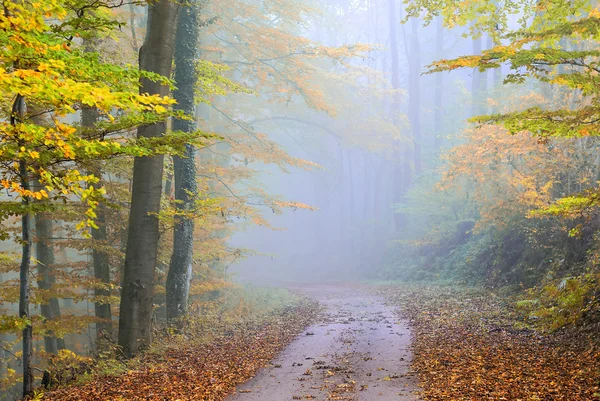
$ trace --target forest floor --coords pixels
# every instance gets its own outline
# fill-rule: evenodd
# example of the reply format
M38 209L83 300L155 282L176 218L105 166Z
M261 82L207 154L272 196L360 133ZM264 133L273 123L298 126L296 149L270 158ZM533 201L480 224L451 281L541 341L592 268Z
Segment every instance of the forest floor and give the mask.
M546 334L541 333L524 324L523 318L514 310L515 300L486 290L450 287L428 286L417 287L389 285L377 287L377 292L398 309L400 315L409 322L414 335L412 368L418 372L423 398L433 401L481 401L485 400L536 401L540 400L565 401L585 401L600 400L600 323L592 322Z
M303 329L313 322L321 310L317 303L308 299L301 299L293 305L277 309L264 316L244 320L240 312L236 317L237 323L210 322L207 330L175 334L155 340L156 345L140 357L123 364L117 360L98 361L94 364L106 366L92 366L89 372L78 376L75 382L44 393L40 399L51 401L165 400L172 401L197 400L222 400L234 391L235 387L251 378L301 333Z
M391 285L315 285L296 287L291 290L308 297L291 307L286 307L255 323L230 326L209 339L200 342L186 338L150 352L121 374L97 375L81 384L61 388L43 395L46 400L179 400L276 401L299 400L387 401L391 400L470 401L499 400L520 401L600 401L600 323L594 323L545 334L528 327L514 309L515 299L486 290L455 287Z
M325 310L317 323L309 327L295 340L266 368L260 371L257 376L237 389L237 393L231 396L227 401L272 401L301 400L388 401L392 400L403 401L416 400L416 377L410 373L411 353L410 349L411 337L410 331L405 322L399 320L379 296L353 286L337 286L320 285L296 288L299 292L319 301Z

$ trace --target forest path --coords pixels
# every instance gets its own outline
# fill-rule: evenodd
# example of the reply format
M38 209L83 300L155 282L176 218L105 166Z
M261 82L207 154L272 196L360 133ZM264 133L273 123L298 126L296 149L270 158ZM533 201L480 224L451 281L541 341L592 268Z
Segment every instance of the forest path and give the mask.
M308 328L285 349L268 367L263 369L252 379L237 388L237 393L229 397L226 401L281 401L311 399L321 401L335 400L354 401L406 401L419 399L414 393L417 388L417 379L409 370L411 359L411 334L407 324L395 316L391 307L386 306L381 298L351 286L319 285L292 289L319 301L325 309L321 321Z

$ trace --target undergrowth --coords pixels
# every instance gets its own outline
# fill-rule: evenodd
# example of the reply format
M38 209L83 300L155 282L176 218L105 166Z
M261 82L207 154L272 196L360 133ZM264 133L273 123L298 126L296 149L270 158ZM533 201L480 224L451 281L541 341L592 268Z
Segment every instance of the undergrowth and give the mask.
M523 317L521 325L549 333L570 326L584 325L600 321L600 243L592 227L587 227L575 238L557 222L552 220L542 221L537 220L505 225L506 227L490 227L475 232L471 221L457 221L431 233L421 240L398 242L390 249L386 264L377 272L380 279L427 284L446 284L482 287L489 291L499 291L518 295L514 306Z

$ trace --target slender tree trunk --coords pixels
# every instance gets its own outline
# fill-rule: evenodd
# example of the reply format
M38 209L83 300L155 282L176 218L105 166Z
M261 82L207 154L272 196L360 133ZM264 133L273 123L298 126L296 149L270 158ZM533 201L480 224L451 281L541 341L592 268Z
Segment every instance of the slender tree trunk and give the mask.
M22 202L25 212L22 217L22 258L20 268L20 286L19 309L19 316L23 319L30 319L29 304L30 286L29 277L31 253L31 214L27 211L29 207L29 199L24 196ZM33 329L30 321L26 325L22 332L23 341L22 348L23 374L23 397L30 395L33 390L33 384L32 353ZM21 160L19 169L21 180L21 185L23 190L30 190L27 167L24 161Z
M399 22L396 16L396 9L398 5L396 0L388 0L389 10L389 23L390 45L391 67L392 87L395 91L392 100L392 105L391 109L392 117L392 121L397 128L399 124L400 102L400 97L399 93L400 85L399 57L398 36L397 27ZM405 152L403 161L401 149L398 149L395 153L393 164L393 187L392 202L395 204L402 202L406 188L405 178L407 165L406 152ZM394 213L395 231L399 231L404 224L404 216L398 213Z
M494 92L494 96L496 97L498 96L497 92L502 85L504 79L502 65L498 66L500 67L494 69L492 75L492 79L493 81L491 87ZM497 113L501 110L499 106L493 106L491 110L492 113ZM501 44L498 42L494 42L490 35L492 42L492 47Z
M128 358L150 344L155 270L157 259L159 232L159 223L157 214L160 210L162 187L164 156L157 155L148 157L136 157L134 163L132 194L122 293L120 306L119 327L119 344ZM172 65L177 16L179 8L178 3L168 0L159 0L148 5L147 31L139 56L139 65L140 69L154 72L170 78ZM166 132L166 121L138 128L138 137L159 137ZM169 87L144 79L139 92L164 96L169 94Z
M478 96L479 106L479 114L487 114L488 110L487 102L488 92L488 79L489 71L485 71L480 73L480 84ZM482 50L484 50L491 47L490 42L491 36L487 35L487 36L484 40L484 37L481 38Z
M404 170L403 180L403 184L404 192L403 190L401 201L404 201L406 193L412 184L412 178L413 180L411 164L412 157L411 153L412 149L411 145L406 144L404 148L404 165L403 172Z
M191 2L180 11L176 36L175 58L175 71L174 75L177 89L174 93L174 97L177 101L176 108L193 118L195 117L195 89L197 78L195 63L198 45L198 34L199 28L197 3ZM190 284L192 273L194 229L194 219L180 215L175 222L173 242L173 249L166 284L166 305L167 319L173 319L181 316L187 311ZM186 145L185 157L173 157L176 207L181 211L193 208L194 196L197 192L196 179L195 150L192 145ZM173 129L186 132L192 132L196 130L196 125L195 121L176 119L173 122Z
M443 74L437 73L435 76L434 109L434 129L435 133L434 144L434 148L437 152L441 147L443 136L442 129L443 111ZM437 17L436 22L436 57L439 61L443 56L444 40L443 17Z
M482 73L475 69L472 76L472 89L471 95L472 101L472 107L471 116L476 116L482 114L482 110L480 102L481 101L480 97L482 90ZM473 55L480 55L482 50L481 45L481 38L474 38L472 42L472 51Z
M342 158L340 164L341 171L339 173L340 175L339 188L336 194L338 198L339 210L339 244L345 244L345 237L346 231L345 224L347 217L345 213L344 197L345 175L345 160L346 158L344 149L342 149Z
M368 225L373 223L374 219L369 218L369 202L371 193L375 190L373 187L373 181L371 177L370 155L365 151L360 153L363 158L363 167L362 171L363 177L363 185L361 189L363 197L362 202L361 224L362 226L360 232L360 242L359 246L360 252L361 262L365 263L373 238L369 238Z
M35 216L35 234L37 267L38 275L37 281L39 289L50 290L56 282L56 278L54 273L55 255L55 251L51 241L54 234L54 225L49 214L41 212ZM45 320L50 320L58 318L61 316L59 301L57 297L51 297L46 304L40 305L41 313ZM66 349L64 339L55 337L51 331L44 337L45 349L47 353L55 354L61 349ZM46 114L30 105L29 109L34 111L32 114L31 121L40 126L49 126L50 123ZM41 189L41 185L37 179L32 182L36 190Z
M28 196L22 196L22 201L23 213L21 219L22 255L20 269L19 306L18 304L19 317L27 321L25 327L22 331L22 353L23 375L23 397L30 395L33 391L32 347L33 335L31 320L29 303L30 289L30 282L29 278L31 254L31 225L30 200ZM25 98L21 95L17 95L12 108L11 125L15 126L24 120L25 110ZM25 160L19 161L19 175L21 187L23 191L31 191L30 179Z
M104 285L104 288L98 287L94 288L94 293L96 300L94 303L94 313L96 320L96 334L98 339L104 336L112 337L112 322L111 305L107 300L111 293L109 289L111 284L110 275L110 266L109 255L100 248L108 245L108 240L106 226L106 206L100 202L96 210L97 217L96 222L97 228L91 228L91 235L95 245L92 249L92 257L94 274L94 278ZM83 127L93 130L100 116L99 112L96 108L90 107L84 107L82 110L81 122ZM84 41L86 52L92 52L98 47L98 38L91 38ZM138 52L137 41L135 35L134 6L130 5L131 26L134 43L134 50ZM102 176L103 174L101 165L92 173L101 181L97 184L102 186Z
M97 249L97 246L107 246L106 213L106 205L99 204L96 211L97 215L96 223L98 227L97 229L92 228L91 233L96 246L92 249L92 254L94 273L94 278L106 286L105 288L95 288L94 293L95 297L109 297L110 293L109 286L111 282L110 277L110 266L108 254L104 251ZM106 336L111 337L112 331L112 322L111 305L105 300L97 300L94 304L95 316L97 320L96 324L97 337Z
M383 231L387 234L389 230L386 224L389 220L388 215L388 204L386 197L388 193L386 185L382 185L382 181L385 184L384 177L386 174L386 168L387 160L381 160L379 168L374 165L374 173L375 175L373 179L374 183L373 200L373 214L376 224L373 225L372 234L371 234L374 240L379 237L376 236ZM386 208L382 209L382 199L386 200ZM387 213L382 213L384 209ZM383 230L384 226L386 230Z
M421 154L421 130L420 107L420 44L418 34L419 19L415 18L411 18L411 38L409 66L409 117L412 130L414 145L414 168L416 176L420 175L422 169Z
M108 288L111 282L110 277L110 263L108 254L98 247L106 246L108 240L106 226L106 206L103 204L99 204L96 210L97 217L96 219L97 229L92 228L91 233L94 244L92 251L92 257L94 274L94 278L104 285L106 288L95 288L94 295L98 298L94 304L95 318L97 319L96 326L97 337L108 336L110 337L112 333L112 322L111 305L105 300L101 300L102 297L106 298L110 296L110 291ZM85 107L82 111L82 126L92 129L97 121L99 116L98 111L94 108ZM101 180L102 180L102 172L100 168L99 170L93 173ZM97 185L103 185L101 181Z
M37 281L39 289L48 291L52 288L51 279L51 271L55 262L53 246L50 244L53 230L53 223L45 213L40 213L36 215L35 222L36 244L36 253L38 276ZM44 337L45 351L50 354L56 354L58 351L57 338L50 333L46 333ZM41 313L45 320L51 320L55 317L52 309L51 300L48 300L48 302L40 305Z
M489 113L488 99L490 91L490 87L493 89L495 83L494 81L495 77L488 71L481 73L481 100L482 104L481 109L485 115ZM485 50L490 49L494 47L494 42L492 36L488 33L485 39Z
M400 87L399 55L398 38L398 34L397 27L399 23L396 14L397 0L389 0L389 23L391 66L392 89L395 91L392 100L392 119L395 125L397 125L399 118L401 100L399 91Z

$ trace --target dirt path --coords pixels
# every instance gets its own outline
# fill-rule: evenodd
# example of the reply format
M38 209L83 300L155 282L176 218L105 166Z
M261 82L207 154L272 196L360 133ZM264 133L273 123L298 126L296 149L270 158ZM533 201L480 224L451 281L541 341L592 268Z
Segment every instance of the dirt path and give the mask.
M272 363L270 367L261 370L254 379L237 388L237 393L229 397L226 401L278 401L312 399L321 401L332 400L359 401L406 401L419 399L413 392L417 389L415 376L409 373L411 334L406 324L395 317L390 307L386 306L380 298L347 286L315 286L298 290L316 299L326 308L322 322L310 327L284 350Z

